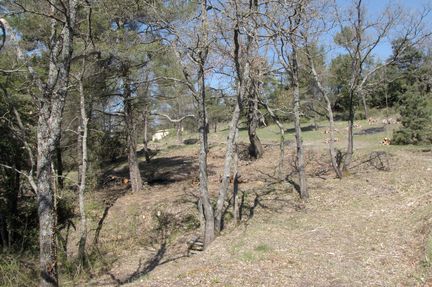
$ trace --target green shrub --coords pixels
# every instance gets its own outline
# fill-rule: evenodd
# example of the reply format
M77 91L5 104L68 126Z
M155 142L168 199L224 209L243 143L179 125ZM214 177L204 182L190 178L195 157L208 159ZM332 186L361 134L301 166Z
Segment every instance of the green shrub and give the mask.
M432 143L432 100L430 94L421 94L412 87L403 97L403 101L400 107L400 111L402 127L394 133L392 142L395 144L428 144Z

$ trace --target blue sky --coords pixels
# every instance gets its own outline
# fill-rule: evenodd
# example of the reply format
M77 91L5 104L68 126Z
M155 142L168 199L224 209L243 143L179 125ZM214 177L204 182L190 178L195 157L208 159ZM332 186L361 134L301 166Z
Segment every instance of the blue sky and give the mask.
M406 12L410 12L414 13L417 11L422 11L426 7L432 7L432 0L398 0L394 1L388 0L363 0L364 6L366 7L368 16L375 17L381 13L385 8L389 4L393 6L399 5L406 8ZM391 47L390 43L384 42L375 49L374 54L379 59L383 60L387 58L391 55ZM345 7L351 4L353 0L337 0L337 3L341 5L341 7ZM432 30L432 14L426 18L426 23ZM341 51L335 51L336 54Z

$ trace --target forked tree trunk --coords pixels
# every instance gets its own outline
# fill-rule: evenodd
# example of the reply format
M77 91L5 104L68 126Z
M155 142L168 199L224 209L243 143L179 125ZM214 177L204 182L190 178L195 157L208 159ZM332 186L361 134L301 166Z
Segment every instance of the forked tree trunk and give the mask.
M250 73L250 65L248 61L243 61L244 65L242 68L242 61L240 52L240 32L238 24L234 27L234 59L237 76L237 96L234 110L232 116L229 133L227 140L227 145L224 164L224 172L222 177L222 181L220 185L218 199L215 214L215 228L218 233L223 229L223 215L224 206L229 187L231 173L235 152L236 144L238 137L238 124L240 119L242 106L242 100L245 95ZM247 47L247 52L251 44L249 40Z
M124 78L125 89L123 97L124 97L124 117L126 128L127 137L128 157L128 163L129 169L130 181L132 192L138 192L142 190L143 184L139 167L139 163L137 155L137 142L136 125L133 112L132 96L131 93L129 80L126 75Z
M218 198L216 206L215 215L215 229L218 234L223 228L223 213L225 200L228 192L231 174L234 156L235 150L235 143L237 136L238 124L240 117L240 105L239 101L237 101L232 117L230 128L227 141L226 150L222 180L220 185Z

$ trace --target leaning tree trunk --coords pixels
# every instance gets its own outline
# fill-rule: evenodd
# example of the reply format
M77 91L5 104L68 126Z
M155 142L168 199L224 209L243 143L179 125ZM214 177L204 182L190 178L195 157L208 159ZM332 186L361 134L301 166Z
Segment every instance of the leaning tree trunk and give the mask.
M296 150L296 166L299 176L299 192L301 198L308 198L309 194L307 188L304 159L304 152L301 134L300 115L300 95L298 69L297 51L296 42L292 35L290 38L292 49L292 85L293 89L294 123L295 128Z
M136 125L134 120L133 109L132 97L130 87L129 79L125 76L124 108L124 117L126 126L128 153L128 163L129 169L130 181L132 192L137 192L142 190L143 184L139 167L139 163L137 155L136 129Z
M337 162L337 157L335 148L334 123L334 119L331 101L322 85L317 72L315 66L314 62L307 45L306 46L306 52L307 56L311 69L312 74L319 90L326 102L326 106L328 115L329 123L329 130L330 128L329 134L330 138L329 145L329 150L331 161L332 166L338 178L342 178L342 173L339 166L340 163Z
M215 217L215 228L218 233L223 229L223 213L226 196L228 192L230 180L233 161L234 157L236 136L238 128L238 124L240 117L240 104L238 100L235 107L230 125L230 129L227 141L226 151L224 165L224 170L219 190L219 194L216 206Z

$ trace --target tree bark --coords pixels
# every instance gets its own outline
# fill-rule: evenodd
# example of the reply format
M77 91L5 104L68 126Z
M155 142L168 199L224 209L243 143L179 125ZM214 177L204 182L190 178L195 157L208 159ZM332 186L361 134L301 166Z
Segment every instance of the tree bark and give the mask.
M58 188L63 189L64 185L63 170L62 148L61 145L61 133L58 141L56 144L56 162L57 180Z
M236 136L238 128L238 124L240 117L240 104L238 100L235 107L230 125L230 130L228 135L224 165L224 170L219 190L219 194L216 206L215 215L215 229L218 234L223 228L223 213L226 196L228 192L233 162L235 150L235 146Z
M256 130L258 126L258 112L257 114L258 106L258 97L255 92L251 95L249 95L248 106L248 134L250 143L249 148L249 152L250 156L256 159L261 158L264 152L264 150L260 140L257 134L256 135Z
M366 101L366 97L364 93L365 92L361 92L361 96L364 110L365 114L365 119L368 119L369 118L368 109L367 103Z
M238 129L237 129L234 149L233 164L233 208L234 220L235 224L239 223L241 218L240 211L240 206L238 196L239 171L238 164Z
M55 20L51 21L52 47L47 82L40 100L39 107L39 114L37 130L37 170L36 174L37 182L37 191L38 211L40 230L39 234L40 250L40 286L58 286L57 255L57 247L55 238L56 228L56 219L55 200L54 196L55 188L52 178L54 174L52 169L53 157L55 153L56 144L60 137L62 115L69 82L69 74L73 48L73 32L76 16L77 0L70 0L68 7L68 18L65 22L59 40L54 37L57 24ZM56 62L53 58L59 53L60 57ZM55 8L51 4L51 9L54 14Z
M198 107L199 111L199 137L200 141L199 162L200 195L205 219L205 225L203 237L204 237L204 248L207 248L209 244L215 239L214 214L208 191L207 157L208 153L208 135L209 129L207 112L206 107L206 95L205 72L205 65L208 53L209 46L208 37L207 3L206 0L202 0L201 3L201 26L203 33L203 38L199 54L199 71L198 75L199 83Z
M148 124L149 120L148 103L146 102L143 104L145 105L143 115L144 127L143 142L144 148L143 148L146 161L146 162L150 162L150 153L148 147Z
M306 52L309 64L310 64L311 71L319 91L324 98L325 99L329 122L329 130L330 128L329 134L330 138L329 145L329 152L332 166L338 178L342 178L342 173L339 167L339 163L337 161L337 156L334 144L335 143L334 130L334 118L332 109L332 105L327 93L322 85L315 67L314 61L306 44ZM303 38L307 39L306 37Z
M132 192L138 192L142 190L143 184L139 167L139 163L136 150L137 150L136 133L136 124L134 119L133 110L132 96L131 91L129 80L126 73L124 76L124 93L123 97L124 109L124 117L126 128L127 137L128 153L128 163L129 169L130 181Z
M349 167L351 163L353 154L353 136L354 114L354 105L353 100L354 96L354 92L353 88L350 92L349 97L349 111L348 126L347 137L348 135L347 144L347 151L344 160L342 170L346 173L350 172L349 171Z
M81 161L79 168L79 184L78 193L79 201L80 221L80 225L79 232L80 236L78 252L78 257L80 264L84 265L86 260L86 252L87 230L86 220L85 205L85 194L84 194L86 186L87 170L88 154L87 147L88 125L88 119L86 111L85 102L85 97L83 84L82 73L79 82L80 106L80 123L78 135L78 144Z
M294 117L295 134L296 144L296 165L297 171L299 175L299 192L301 198L308 198L309 194L307 188L306 176L305 172L304 159L304 153L302 139L301 135L300 114L300 93L299 82L298 69L297 48L297 44L295 38L291 34L290 39L292 51L292 58L291 62L292 70L292 84L294 99L293 97ZM295 21L299 23L299 20Z
M256 159L263 157L264 150L260 140L256 132L259 122L258 109L259 85L260 85L258 77L259 71L257 71L257 65L252 65L249 62L250 69L255 71L249 72L250 81L249 79L247 88L248 94L248 111L247 115L248 131L248 135L250 143L249 148L249 155ZM250 17L251 23L254 27L248 36L247 61L250 62L256 60L256 56L258 52L257 27L255 19L258 11L258 0L249 0Z

